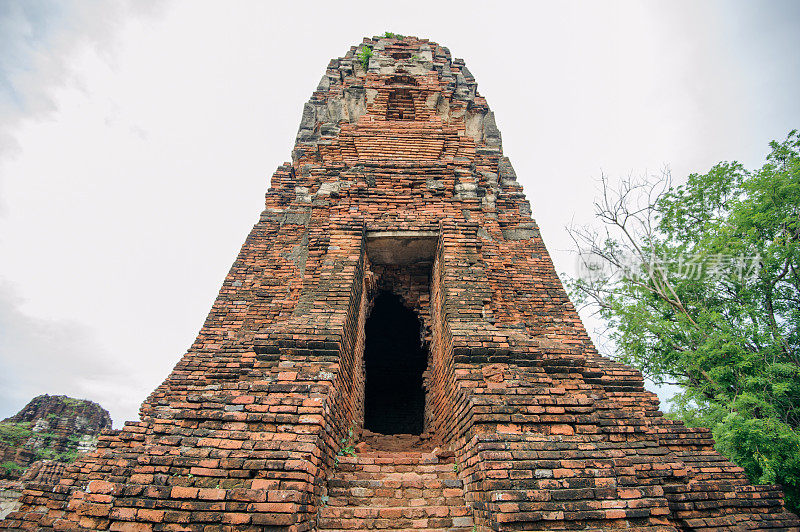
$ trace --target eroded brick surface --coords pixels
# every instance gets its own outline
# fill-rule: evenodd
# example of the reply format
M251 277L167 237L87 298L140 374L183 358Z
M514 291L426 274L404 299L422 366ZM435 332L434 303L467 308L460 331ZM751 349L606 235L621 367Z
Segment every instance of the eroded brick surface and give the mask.
M708 432L665 420L638 372L598 355L560 283L509 160L504 155L494 117L463 62L435 43L411 37L366 39L375 52L365 72L354 47L342 58L333 60L305 108L291 163L282 164L273 176L262 215L245 242L194 345L141 407L141 420L102 437L97 451L68 467L58 483L29 483L22 497L23 507L0 525L9 529L176 530L446 529L511 530L798 530L798 519L784 510L781 493L773 486L748 486L742 472L715 452ZM378 290L390 290L419 315L430 354L425 375L425 434L455 455L453 464L429 465L423 452L339 456L350 429L362 425L364 412L364 325Z

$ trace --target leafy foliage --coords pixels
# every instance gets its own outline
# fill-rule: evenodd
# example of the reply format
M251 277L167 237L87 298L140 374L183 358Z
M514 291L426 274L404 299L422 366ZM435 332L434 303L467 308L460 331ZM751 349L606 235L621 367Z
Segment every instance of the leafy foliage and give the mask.
M614 192L604 178L603 197L594 204L603 229L571 228L570 232L591 275L567 281L575 300L595 308L608 326L608 336L622 361L635 366L657 383L678 383L684 390L673 402L673 415L691 426L712 427L718 450L744 468L751 482L780 484L786 493L789 508L800 510L800 306L800 136L793 130L784 142L771 142L772 150L761 169L749 172L736 162L716 164L708 173L690 175L685 185L672 187L667 176L659 180L627 180ZM630 269L631 256L639 266Z
M368 70L369 66L369 61L373 54L373 50L371 46L366 44L362 46L358 55L358 58L364 70Z
M73 408L85 406L86 401L79 399L74 398L65 396L60 397L62 403L67 406Z
M0 476L4 478L18 478L22 473L24 468L14 462L10 461L5 461L7 462L0 463Z
M384 33L384 37L387 38L392 38L400 40L404 39L404 35L387 31L385 32Z
M356 444L353 427L350 427L346 436L342 437L340 441L341 446L337 454L334 458L334 467L338 467L339 461L339 457L347 455L354 456L356 455L355 444Z
M55 460L66 463L70 463L74 461L78 458L79 454L77 449L72 449L67 451L56 454Z

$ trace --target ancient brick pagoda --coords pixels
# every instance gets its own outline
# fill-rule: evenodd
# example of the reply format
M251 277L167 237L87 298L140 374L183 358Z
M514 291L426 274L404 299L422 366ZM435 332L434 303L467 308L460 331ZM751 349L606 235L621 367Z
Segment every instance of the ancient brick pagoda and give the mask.
M559 281L509 160L504 155L494 117L463 62L434 42L408 37L368 39L331 64L304 111L292 162L278 167L266 197L266 208L244 244L194 345L141 407L141 420L102 437L98 451L72 464L58 484L30 483L22 496L23 509L10 515L0 528L118 530L609 530L798 530L800 520L786 511L776 486L749 486L741 470L714 451L710 432L665 419L637 371L598 355ZM358 53L368 45L374 51L365 71Z

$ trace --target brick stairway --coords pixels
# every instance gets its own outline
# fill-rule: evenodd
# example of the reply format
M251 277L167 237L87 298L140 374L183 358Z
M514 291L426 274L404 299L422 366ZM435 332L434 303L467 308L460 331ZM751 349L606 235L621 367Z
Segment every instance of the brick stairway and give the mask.
M322 532L365 530L393 530L456 531L471 532L473 528L472 514L465 502L462 482L457 477L453 458L439 458L434 453L416 450L400 451L370 450L353 456L340 457L339 466L328 481L326 505L320 510L317 531Z

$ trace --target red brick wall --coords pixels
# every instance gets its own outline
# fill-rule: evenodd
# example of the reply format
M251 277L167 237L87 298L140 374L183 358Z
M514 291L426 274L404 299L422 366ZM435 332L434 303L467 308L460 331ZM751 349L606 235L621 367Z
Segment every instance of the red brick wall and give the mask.
M561 530L627 528L646 530L798 529L797 517L787 513L776 488L748 486L742 472L713 451L709 435L663 419L638 372L598 355L559 281L509 160L504 156L494 118L463 61L451 57L447 49L424 39L365 39L375 49L368 72L359 64L356 47L332 62L304 110L292 161L279 167L272 179L260 219L246 240L195 343L142 407L142 419L102 438L99 451L70 466L58 485L32 482L24 493L23 508L1 524L0 528L128 530L272 529L307 530L314 528L323 486L349 430L363 423L364 324L377 289L390 289L422 317L429 335L426 428L456 453L469 501L481 530ZM366 236L372 231L428 231L440 237L428 280L419 268L369 264ZM391 120L390 94L401 89L412 97L413 120Z

